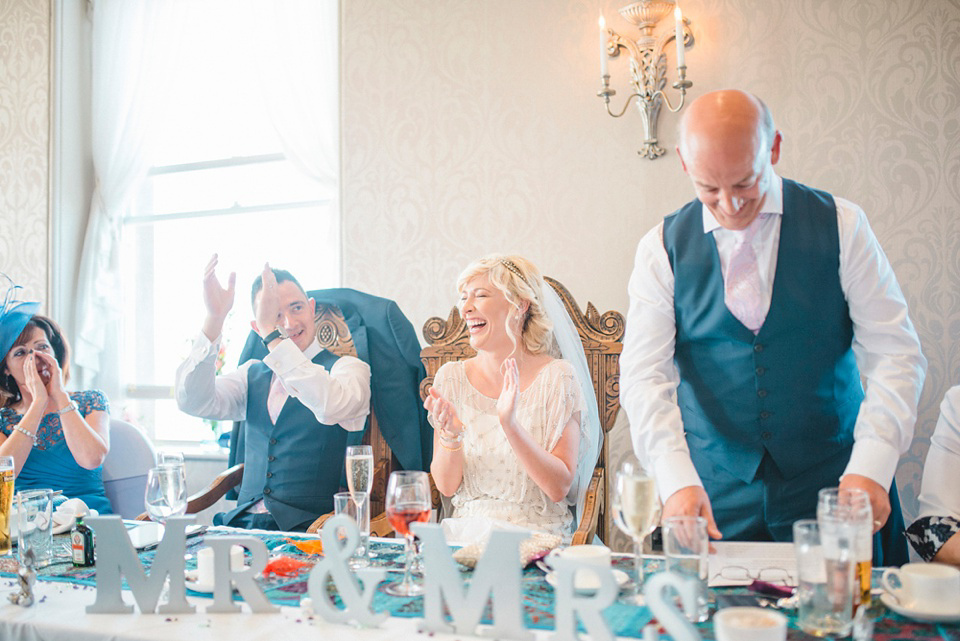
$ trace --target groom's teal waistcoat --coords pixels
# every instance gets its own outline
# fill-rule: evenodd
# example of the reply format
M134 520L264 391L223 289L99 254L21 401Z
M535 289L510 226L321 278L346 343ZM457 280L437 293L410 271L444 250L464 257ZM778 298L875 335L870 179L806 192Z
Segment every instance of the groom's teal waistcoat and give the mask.
M681 381L676 393L694 466L703 474L718 466L745 483L753 480L766 451L786 478L792 478L853 444L853 428L864 395L852 349L853 327L839 278L839 247L836 206L830 195L785 179L783 185L784 205L771 307L757 336L738 321L726 308L720 261L713 235L703 231L701 202L693 201L665 219L662 238L675 278L676 347L675 358Z
M282 530L289 530L333 510L333 494L339 491L347 437L347 432L338 425L326 425L319 422L313 412L292 396L288 398L274 426L266 408L273 372L260 361L249 368L246 420L244 471L238 502L238 507L262 497L268 510ZM339 357L323 349L312 361L329 371Z

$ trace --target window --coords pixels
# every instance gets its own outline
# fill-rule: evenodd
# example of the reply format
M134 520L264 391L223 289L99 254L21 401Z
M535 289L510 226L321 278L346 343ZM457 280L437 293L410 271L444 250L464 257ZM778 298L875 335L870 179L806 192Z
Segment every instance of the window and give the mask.
M251 326L250 285L266 263L291 271L307 289L337 286L340 281L339 231L335 181L317 181L290 150L290 139L298 140L297 124L271 108L269 84L285 78L303 78L305 84L324 76L317 66L337 64L291 47L283 51L250 45L252 41L271 42L271 35L261 32L276 24L262 15L275 9L261 2L255 15L251 3L207 1L186 4L189 16L172 47L168 100L156 118L152 167L124 218L120 253L123 296L121 351L122 411L159 440L193 441L210 439L228 427L181 414L172 398L175 372L199 332L205 314L201 283L204 267L215 252L221 256L217 274L225 286L231 270L237 273L235 304L224 329L223 351L224 372L233 369ZM335 71L324 89L336 101ZM310 13L311 3L277 3L302 9ZM337 149L326 149L327 155L337 159ZM312 18L308 15L293 19L299 24Z

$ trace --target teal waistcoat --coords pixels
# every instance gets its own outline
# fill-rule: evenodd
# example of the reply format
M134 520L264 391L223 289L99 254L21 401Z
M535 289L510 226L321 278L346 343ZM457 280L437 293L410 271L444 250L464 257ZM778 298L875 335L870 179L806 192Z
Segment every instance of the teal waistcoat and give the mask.
M339 491L348 432L338 425L326 425L319 422L313 412L291 395L285 403L275 425L271 423L267 408L267 400L273 372L260 361L248 369L248 388L245 433L244 472L237 506L263 498L265 505L281 529L288 530L333 510L333 494ZM329 370L339 357L323 349L312 361Z
M853 328L839 279L839 247L836 206L830 195L785 179L783 183L784 210L770 311L756 336L727 310L720 262L713 234L703 233L701 202L694 200L664 220L663 240L675 278L676 345L674 358L679 371L678 401L693 462L702 473L717 466L744 482L752 481L766 451L783 474L790 479L853 444L853 427L864 395L852 350Z

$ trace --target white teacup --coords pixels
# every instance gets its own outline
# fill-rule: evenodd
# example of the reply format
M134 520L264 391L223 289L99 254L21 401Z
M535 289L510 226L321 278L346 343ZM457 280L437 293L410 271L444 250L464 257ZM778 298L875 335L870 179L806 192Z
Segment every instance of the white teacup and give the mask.
M573 545L566 548L556 549L544 559L554 569L553 558L558 557L575 562L600 568L611 568L611 550L605 546L584 544L585 545ZM599 581L590 570L578 570L575 575L574 584L577 590L596 590L599 586Z
M889 568L884 571L882 578L883 587L898 600L902 607L930 612L957 612L960 608L960 570L951 566L935 563L908 563L899 568ZM899 579L900 586L892 585L890 579L893 575Z
M713 623L717 641L782 641L786 640L787 618L781 614L770 610L758 607L730 607L718 611L713 618Z

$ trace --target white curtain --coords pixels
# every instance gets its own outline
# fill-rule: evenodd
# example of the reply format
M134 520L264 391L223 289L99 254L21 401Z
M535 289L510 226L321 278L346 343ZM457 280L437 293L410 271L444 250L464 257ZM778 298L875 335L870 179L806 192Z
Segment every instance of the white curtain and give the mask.
M339 161L339 33L338 0L281 0L267 3L252 0L251 50L257 80L265 98L268 112L286 154L301 171L328 189L330 198L336 198L338 191ZM289 60L310 60L316 62L309 75L301 74L301 66L288 64Z
M170 70L165 67L166 52L176 41L179 2L175 0L95 0L92 5L92 145L95 182L78 277L74 363L80 368L80 387L99 386L112 395L118 394L118 363L116 357L120 310L119 255L122 219L124 212L150 165L149 123L159 109L163 83Z

